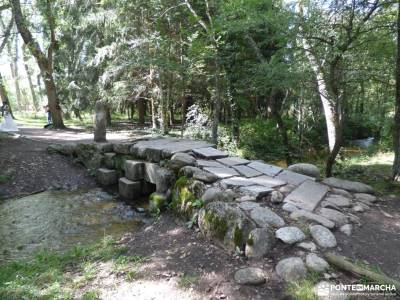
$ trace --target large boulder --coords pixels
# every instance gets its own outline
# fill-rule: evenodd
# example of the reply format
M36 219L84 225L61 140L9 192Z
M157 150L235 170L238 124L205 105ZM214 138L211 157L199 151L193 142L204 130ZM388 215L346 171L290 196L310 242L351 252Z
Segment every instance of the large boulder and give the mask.
M333 233L330 230L323 226L319 225L311 225L310 227L310 231L311 235L314 240L320 247L327 248L332 248L337 246L337 242L335 237Z
M320 172L319 169L315 165L307 163L296 163L298 164L294 164L288 167L288 170L297 173L312 177L317 178L321 177L320 176Z
M258 285L263 283L267 280L264 273L261 269L257 268L247 267L245 268L240 269L235 273L234 277L235 281L239 284L246 285Z
M271 210L271 209L264 207L259 207L252 210L251 211L250 216L253 221L260 227L267 227L271 226L276 227L281 227L285 225L285 221L278 215Z
M307 270L304 263L301 258L297 257L290 257L281 260L278 263L275 270L279 277L288 282L291 282L300 280L305 278L307 274Z
M169 166L171 169L178 170L186 166L195 166L196 164L196 159L192 156L186 153L175 153L171 158L170 163L169 161Z
M323 180L323 183L332 187L345 190L356 193L362 193L373 194L374 192L373 188L370 186L366 184L359 182L340 179L332 177L330 177Z
M329 268L329 265L325 260L314 253L309 253L306 257L306 265L309 270L317 272L323 272Z
M287 244L293 244L301 241L305 239L306 237L302 230L297 227L291 226L287 227L285 227L278 229L275 233L276 238L282 241Z
M185 176L189 178L192 178L202 181L206 183L213 183L218 180L217 176L209 172L202 170L199 168L191 166L186 166L182 168L181 167L179 174L179 176Z
M269 253L273 247L275 243L275 239L271 231L267 228L254 228L250 233L248 239L246 243L245 252L246 257L259 258L263 257Z
M208 204L204 208L200 210L198 218L198 224L201 231L205 236L215 241L228 250L233 251L240 250L244 250L250 232L255 228L255 224L238 208L224 202L216 201L218 202L212 202Z

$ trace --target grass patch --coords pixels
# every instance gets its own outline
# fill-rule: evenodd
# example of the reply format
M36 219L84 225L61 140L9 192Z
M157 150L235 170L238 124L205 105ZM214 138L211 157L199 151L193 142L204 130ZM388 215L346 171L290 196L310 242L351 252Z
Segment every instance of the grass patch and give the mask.
M32 260L14 261L0 267L0 299L4 300L67 299L72 299L75 290L81 288L86 285L95 278L101 267L103 262L111 261L114 267L120 268L122 265L126 268L134 268L144 260L137 256L127 256L127 248L116 244L111 238L106 238L100 242L90 246L82 247L77 247L63 254L49 251L38 252ZM98 295L97 291L87 291L81 299L97 299Z
M306 279L300 281L294 282L289 283L288 288L287 286L286 294L292 297L293 299L298 300L316 300L319 298L315 295L314 291L314 287L318 282L320 278L320 275L316 272L309 272L309 273Z
M188 288L193 285L197 284L200 278L196 275L192 275L184 274L179 278L178 285L182 288Z

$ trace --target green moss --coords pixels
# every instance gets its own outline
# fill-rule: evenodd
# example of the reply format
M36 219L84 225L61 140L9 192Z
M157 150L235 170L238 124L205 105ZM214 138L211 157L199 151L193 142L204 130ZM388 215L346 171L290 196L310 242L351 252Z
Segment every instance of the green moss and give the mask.
M161 211L167 204L167 197L163 194L155 192L149 196L149 208L151 213L154 214L158 215Z
M247 243L249 246L253 246L254 244L254 240L252 235L250 235L247 241Z
M228 229L228 226L225 220L221 219L217 216L211 212L207 211L206 213L205 211L205 223L208 228L213 232L216 232L216 236L220 241L224 240L226 233Z
M240 229L236 224L233 230L233 240L236 247L242 248L244 242L243 233L242 229Z
M199 204L194 194L190 191L189 186L191 182L186 176L181 176L176 182L173 189L172 196L171 208L177 212L184 215L190 219L193 213L194 208L196 208Z
M132 156L128 155L116 155L114 158L115 169L119 171L124 171L125 167L124 168L126 160L128 160L135 159Z

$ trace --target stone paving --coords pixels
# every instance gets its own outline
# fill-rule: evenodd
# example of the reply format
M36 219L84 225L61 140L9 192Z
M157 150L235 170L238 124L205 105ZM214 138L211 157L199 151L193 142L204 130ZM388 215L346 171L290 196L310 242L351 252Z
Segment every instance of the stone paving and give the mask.
M191 219L195 218L201 232L213 241L230 251L238 251L253 258L261 258L270 252L275 239L314 254L337 246L336 231L344 231L350 234L352 226L359 224L359 218L355 215L372 207L377 200L371 187L362 183L332 178L328 178L320 181L318 169L314 165L302 164L295 165L286 169L259 161L252 161L237 157L230 157L224 152L214 148L212 144L200 141L161 138L100 145L94 144L84 147L77 143L74 148L57 145L50 146L49 150L71 155L87 166L95 166L99 183L103 185L119 184L120 196L133 202L144 194L152 193L149 197L152 207L160 211L168 204L185 218ZM276 272L285 280L304 278L308 270L322 268L326 262L317 255L304 257L290 257L279 263ZM238 273L239 282L246 282L243 276L248 270ZM304 221L309 227L309 232L304 232ZM255 282L261 273L256 269ZM97 164L89 163L97 156Z

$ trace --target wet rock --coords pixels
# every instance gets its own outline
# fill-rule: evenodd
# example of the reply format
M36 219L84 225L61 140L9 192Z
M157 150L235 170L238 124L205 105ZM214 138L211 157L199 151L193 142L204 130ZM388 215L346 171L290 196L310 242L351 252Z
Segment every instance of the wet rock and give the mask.
M284 196L281 192L275 190L271 192L271 196L270 201L275 204L278 204L283 202Z
M260 269L258 268L246 267L248 268L244 268L237 271L236 272L234 276L235 281L239 284L246 285L256 285L263 284L266 280L264 272Z
M332 177L323 180L323 183L332 187L346 190L351 192L358 193L365 193L370 194L374 193L374 191L372 187L363 183L359 182L340 179Z
M276 267L276 271L279 277L288 282L295 281L297 281L305 278L307 274L307 270L301 258L297 257L289 257L279 261Z
M117 183L118 179L117 176L117 172L114 170L112 170L104 168L101 168L97 170L96 174L96 178L98 183L104 186L109 186Z
M107 115L106 110L107 108L105 103L101 101L97 101L95 105L95 113L93 117L94 123L94 141L97 142L106 142L106 133L107 119Z
M316 178L318 178L320 177L320 173L319 169L315 165L306 163L297 163L299 164L294 164L288 167L288 171L289 170L293 172L305 175Z
M235 251L238 248L243 250L250 232L255 228L255 224L246 216L242 210L225 202L218 201L216 202L212 202L208 204L204 208L200 210L198 218L198 224L201 231L205 236L221 244L225 248L231 251Z
M321 208L319 212L319 214L328 219L332 221L338 226L340 226L348 223L348 219L346 215L336 210L328 208Z
M274 227L281 227L285 225L285 223L283 219L271 210L267 208L263 207L252 209L250 215L251 218L258 226L263 227L273 226Z
M186 153L175 153L171 158L169 165L171 169L178 170L182 168L182 167L189 166L195 166L196 164L196 159L192 156Z
M182 168L181 167L180 173L179 171L180 176L185 176L189 178L193 177L194 178L198 180L202 181L206 183L213 183L218 180L217 176L211 173L192 166L186 166Z
M249 235L248 239L246 243L245 252L246 257L256 258L260 258L265 256L266 254L270 252L273 247L275 243L275 239L271 231L267 228L256 228L251 231Z
M329 265L324 259L313 253L309 253L306 257L306 265L309 270L317 272L323 272L328 269L329 269Z
M318 223L324 226L330 228L334 228L336 224L332 221L320 215L315 214L307 211L301 210L296 210L290 214L290 218L294 220L304 220L313 221Z
M321 247L326 248L332 248L337 246L337 242L335 237L331 231L325 227L320 225L313 225L309 227L311 235L316 243Z
M317 245L316 247L315 243L310 241L311 242L302 242L297 244L296 246L297 246L305 250L307 250L313 252L317 250Z
M126 160L125 163L124 167L125 171L125 175L129 180L136 181L143 180L144 176L144 163L140 161Z
M346 224L342 226L339 229L340 231L348 236L351 236L353 228L353 225L349 224Z
M278 229L275 233L276 238L281 240L282 241L287 244L293 244L303 240L306 238L305 234L297 227L292 226L290 227L285 227Z

